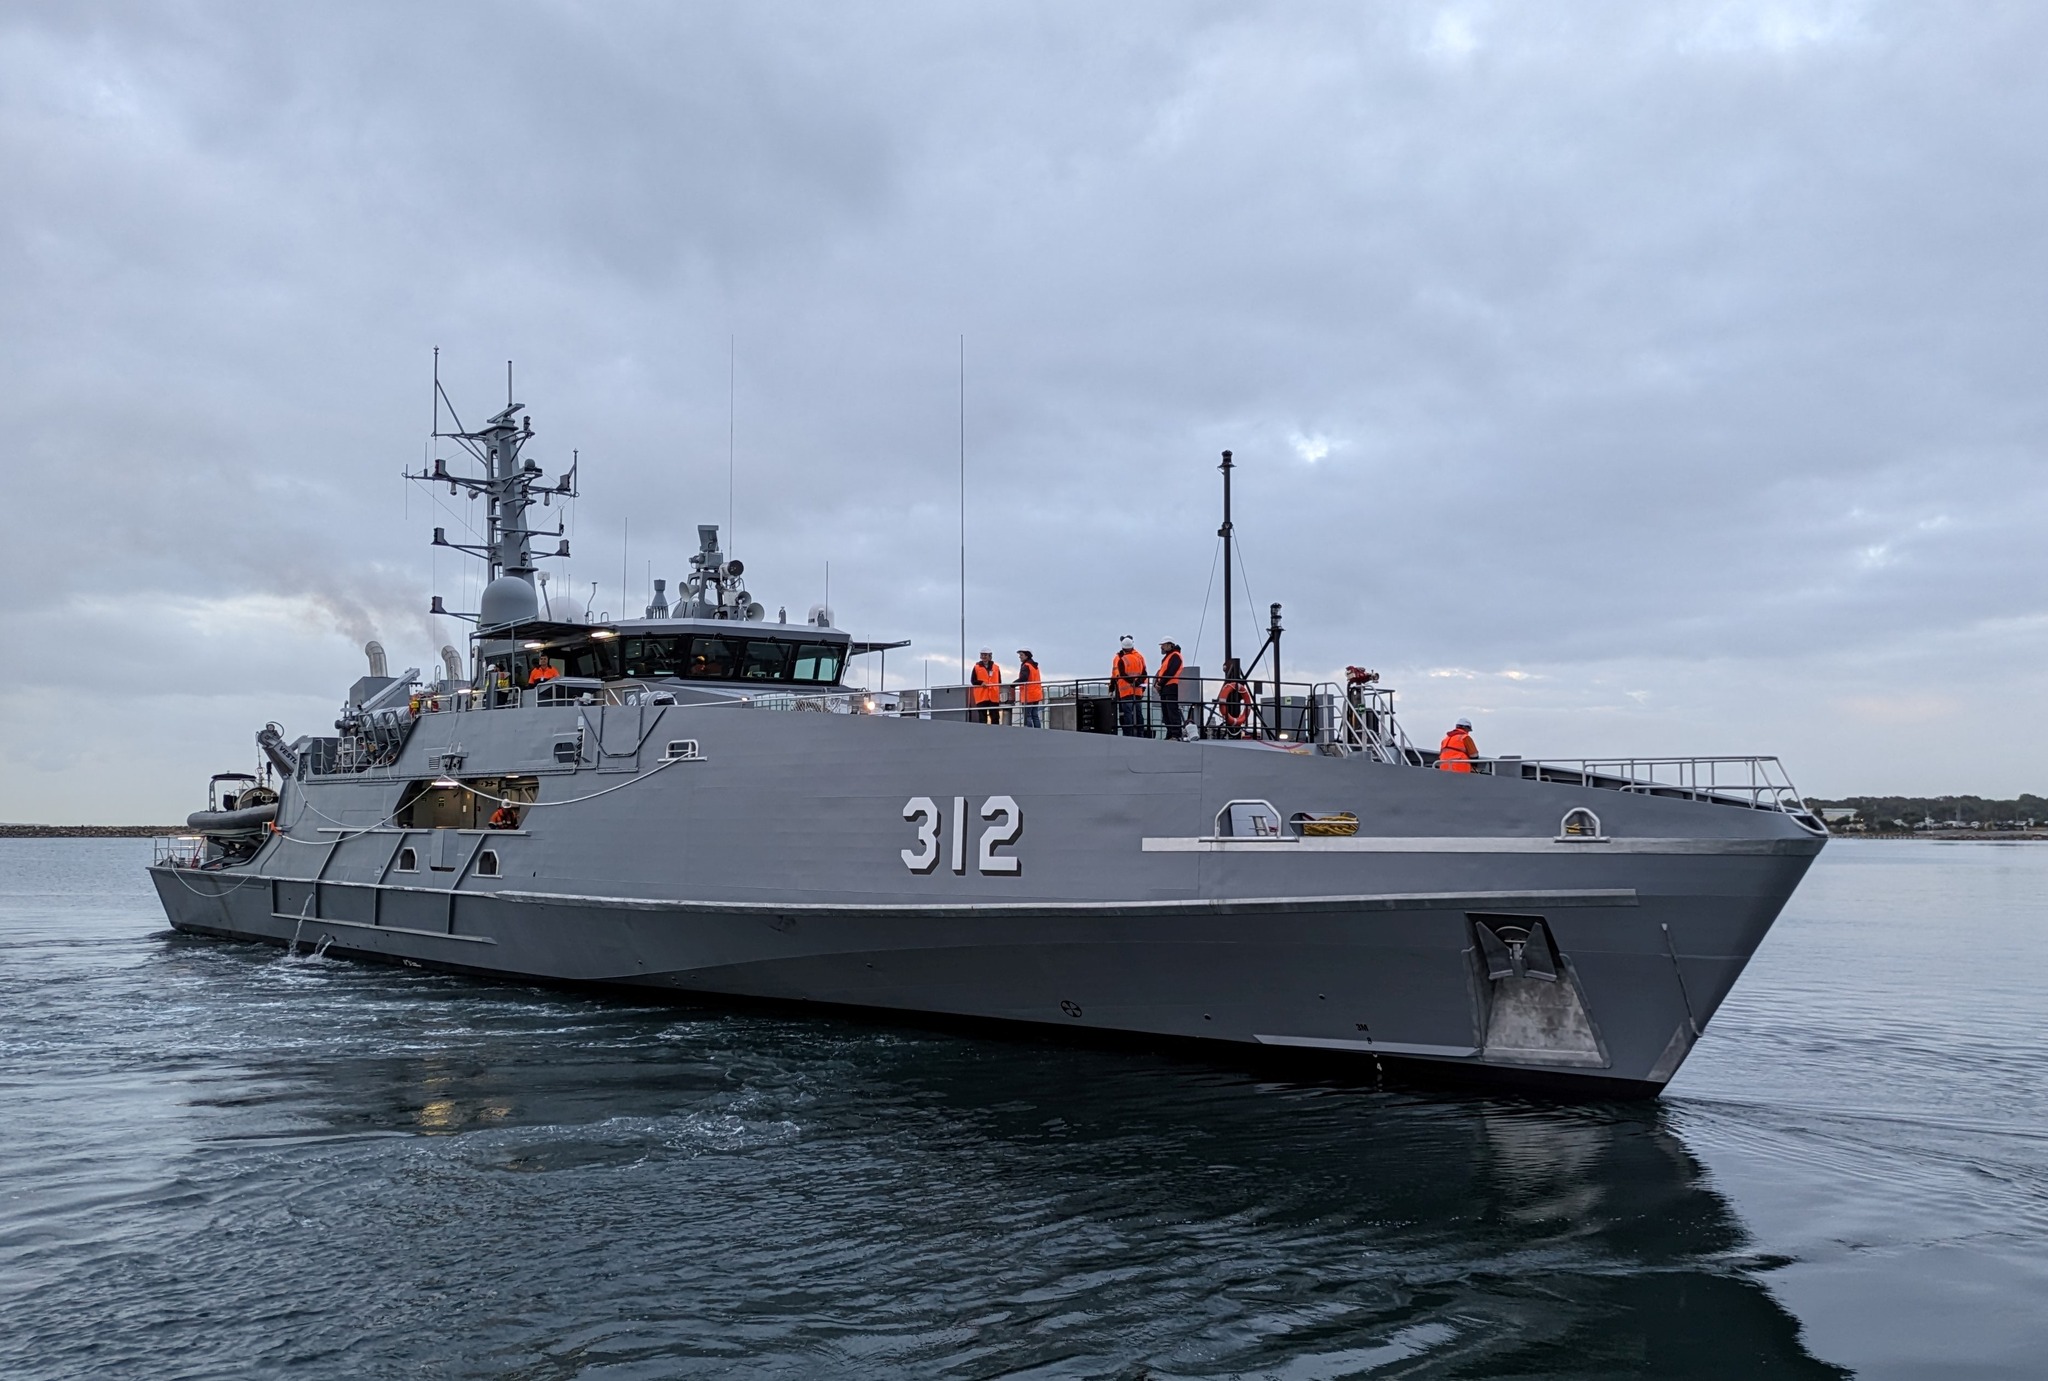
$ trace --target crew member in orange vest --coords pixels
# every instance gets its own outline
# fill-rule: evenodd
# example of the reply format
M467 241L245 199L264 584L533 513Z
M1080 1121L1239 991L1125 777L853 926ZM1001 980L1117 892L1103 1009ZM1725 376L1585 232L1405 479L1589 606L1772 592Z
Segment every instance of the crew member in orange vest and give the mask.
M1460 718L1453 729L1446 734L1440 746L1438 770L1466 773L1473 772L1472 763L1478 756L1475 742L1470 734L1471 722L1468 718Z
M1183 667L1183 657L1178 644L1171 640L1163 640L1160 644L1162 659L1154 682L1160 705L1165 735L1169 740L1178 740L1182 735L1182 713L1180 703L1180 684Z
M1130 635L1124 635L1120 640L1120 648L1113 661L1112 684L1118 707L1119 733L1129 736L1145 736L1143 721L1143 698L1147 675L1146 663Z
M1042 704L1043 700L1042 671L1029 649L1018 649L1019 666L1015 681L1015 698L1024 709L1024 726L1028 728L1042 728Z
M559 669L546 661L542 661L535 665L530 673L528 683L529 687L539 685L560 675Z
M1246 685L1239 660L1229 657L1225 662L1223 686L1216 703L1217 714L1222 723L1224 735L1234 739L1243 736L1252 708L1253 698L1250 688Z
M991 649L984 647L980 652L978 661L970 668L970 720L990 724L1000 723L1000 707L1002 679L1000 669L993 661Z

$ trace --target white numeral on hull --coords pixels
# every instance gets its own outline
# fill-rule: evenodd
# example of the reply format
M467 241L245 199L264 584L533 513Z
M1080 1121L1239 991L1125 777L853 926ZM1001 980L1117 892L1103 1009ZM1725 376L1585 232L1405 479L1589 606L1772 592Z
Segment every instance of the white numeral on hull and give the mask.
M950 812L942 811L932 797L912 797L903 808L902 818L914 826L917 849L904 848L898 852L907 869L924 875L935 871L942 853L941 833L947 833L946 850L953 873L964 874L967 870L966 822L969 818L969 797L953 797ZM976 870L985 875L1020 875L1021 859L1013 854L998 854L995 850L1016 844L1024 827L1021 806L1006 794L983 800L978 815L981 820L992 822L981 833L974 857Z

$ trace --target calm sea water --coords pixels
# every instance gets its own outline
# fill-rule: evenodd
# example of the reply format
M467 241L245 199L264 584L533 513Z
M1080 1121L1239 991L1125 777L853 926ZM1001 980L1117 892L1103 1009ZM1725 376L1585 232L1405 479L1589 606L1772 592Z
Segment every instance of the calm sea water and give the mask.
M1021 1377L2039 1376L2048 1373L2048 1088L2048 845L1833 844L1679 1079L1656 1105L1582 1107L1281 1082L1167 1057L721 1010L599 1001L171 936L146 885L144 841L0 841L0 1376Z

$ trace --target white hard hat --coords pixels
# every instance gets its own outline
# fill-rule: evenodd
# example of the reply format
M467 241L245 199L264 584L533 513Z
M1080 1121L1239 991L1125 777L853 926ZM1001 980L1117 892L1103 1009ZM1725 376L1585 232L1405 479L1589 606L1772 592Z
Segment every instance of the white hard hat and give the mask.
M980 651L980 656L992 656L992 651L990 648L985 646Z
M1134 647L1134 638L1130 635L1126 634L1121 637L1120 641L1120 645L1125 648L1129 648Z
M1469 718L1461 718L1456 721L1456 727L1463 729L1469 729L1473 727Z

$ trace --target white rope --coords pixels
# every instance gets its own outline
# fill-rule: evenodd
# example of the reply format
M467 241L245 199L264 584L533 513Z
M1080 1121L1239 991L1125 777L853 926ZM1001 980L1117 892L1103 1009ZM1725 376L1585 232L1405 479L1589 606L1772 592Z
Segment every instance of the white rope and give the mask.
M519 806L530 809L583 803L636 784L661 771L678 763L697 759L676 758L662 760L654 767L614 786L580 797L554 801L524 801L494 796L458 780L455 784L476 797L503 806Z
M272 880L268 875L257 876L245 875L229 879L234 885L221 887L210 893L192 887L183 876L184 871L207 872L209 876L223 876L219 872L196 868L182 869L173 863L170 869L173 876L192 895L203 897L217 897L225 893L240 890L252 886L266 885Z
M521 801L514 798L495 796L464 782L450 778L453 784L477 798L501 806L516 806L529 809L580 804L632 786L678 763L694 759L675 758L663 760L651 768L615 785L583 796L553 801ZM307 810L345 832L335 842L341 842L368 834L395 820L396 816L410 801L366 827L354 827L321 811L312 801L302 785L300 789L301 812L284 832L288 838Z
M582 803L628 787L678 762L692 759L667 759L645 772L637 773L627 781L584 796L557 801L519 801L490 795L458 780L453 783L478 798L500 805L516 805L528 808L561 806ZM401 806L369 826L355 827L326 814L315 805L300 784L300 811L291 824L281 831L287 838L308 810L343 831L338 843L367 834L394 821ZM653 708L676 711L751 708L747 701L725 700L720 702L658 706Z

